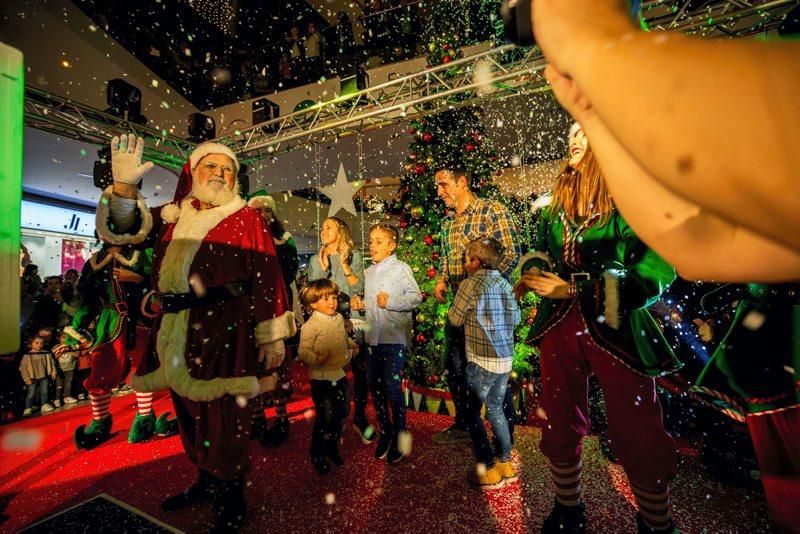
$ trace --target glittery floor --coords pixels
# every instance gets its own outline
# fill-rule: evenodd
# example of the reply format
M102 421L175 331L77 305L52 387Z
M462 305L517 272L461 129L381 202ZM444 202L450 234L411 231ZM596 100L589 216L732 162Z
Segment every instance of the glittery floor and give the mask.
M374 446L364 446L355 432L348 431L341 451L347 465L324 477L314 474L307 456L310 434L310 402L302 397L290 405L293 419L289 441L277 449L264 449L254 442L252 453L254 469L249 479L247 532L527 532L536 531L552 505L545 460L537 448L540 432L535 427L518 427L516 460L521 480L494 491L479 491L466 484L465 474L472 461L471 449L464 445L437 446L430 444L430 435L450 423L446 416L409 412L408 425L414 436L412 456L393 466L373 459ZM166 514L159 510L160 499L189 485L195 472L182 453L177 436L129 446L126 438L133 416L134 395L115 397L111 404L115 433L112 439L91 452L76 452L71 439L75 427L88 421L91 409L85 404L0 428L0 532L11 532L103 492L123 501L179 529L190 532L203 532L210 526L210 506ZM769 532L768 512L762 494L730 487L713 480L703 469L692 450L682 450L683 462L673 487L674 516L682 532ZM584 482L590 532L635 532L632 498L622 469L602 458L596 438L586 440L584 463ZM154 405L158 413L171 408L168 396L159 395Z

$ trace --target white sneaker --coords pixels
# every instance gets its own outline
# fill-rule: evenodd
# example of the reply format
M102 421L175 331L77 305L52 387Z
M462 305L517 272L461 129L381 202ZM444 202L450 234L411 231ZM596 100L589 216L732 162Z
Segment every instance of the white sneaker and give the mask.
M64 404L73 404L79 402L73 397L69 396L64 398Z
M78 395L78 399L81 400L85 400L87 398L86 394L82 393Z
M61 406L62 404L63 403L59 400L57 399L53 401L53 405L57 408Z
M52 405L46 403L41 406L41 411L44 412L49 412L54 410L53 406L50 406Z
M27 417L31 415L33 411L31 408L26 408L23 413L23 417Z

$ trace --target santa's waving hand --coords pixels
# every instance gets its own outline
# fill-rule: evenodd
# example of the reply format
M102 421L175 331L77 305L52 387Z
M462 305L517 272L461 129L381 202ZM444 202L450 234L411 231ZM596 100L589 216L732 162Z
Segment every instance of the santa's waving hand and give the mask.
M153 209L148 208L136 185L152 164L140 164L145 142L133 134L112 139L112 161L114 184L104 192L98 207L97 232L110 243L138 243L153 246L152 274L154 291L143 307L157 315L153 332L153 350L142 360L131 381L137 391L171 390L185 452L199 468L198 481L180 494L167 498L161 507L168 512L213 499L214 525L220 527L240 526L244 516L244 474L249 470L248 443L251 420L248 400L259 394L265 370L280 365L284 353L283 340L295 334L295 324L271 233L258 211L248 207L239 194L237 157L228 147L217 143L202 143L195 148L181 173L173 202Z

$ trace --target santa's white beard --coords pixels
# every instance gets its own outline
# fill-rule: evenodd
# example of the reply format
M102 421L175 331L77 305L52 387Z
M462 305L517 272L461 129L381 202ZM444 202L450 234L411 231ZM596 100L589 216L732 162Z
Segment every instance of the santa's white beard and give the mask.
M226 184L218 188L218 186L209 182L204 184L200 184L197 179L193 179L193 188L191 194L195 198L207 204L214 206L219 206L226 205L238 196L238 192L228 188ZM236 189L236 184L233 185Z

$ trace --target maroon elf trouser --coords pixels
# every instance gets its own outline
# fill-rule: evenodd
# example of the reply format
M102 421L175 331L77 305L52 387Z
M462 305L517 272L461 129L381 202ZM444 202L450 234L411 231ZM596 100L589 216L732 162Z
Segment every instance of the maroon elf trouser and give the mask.
M584 321L575 302L563 319L543 336L540 346L542 385L542 407L546 413L547 422L540 445L541 452L554 464L576 465L582 456L582 439L589 431L587 388L588 377L594 372L603 390L608 423L607 434L614 452L632 484L653 490L665 490L676 473L676 449L674 441L664 428L661 409L656 393L654 379L636 373L593 342L588 332Z

